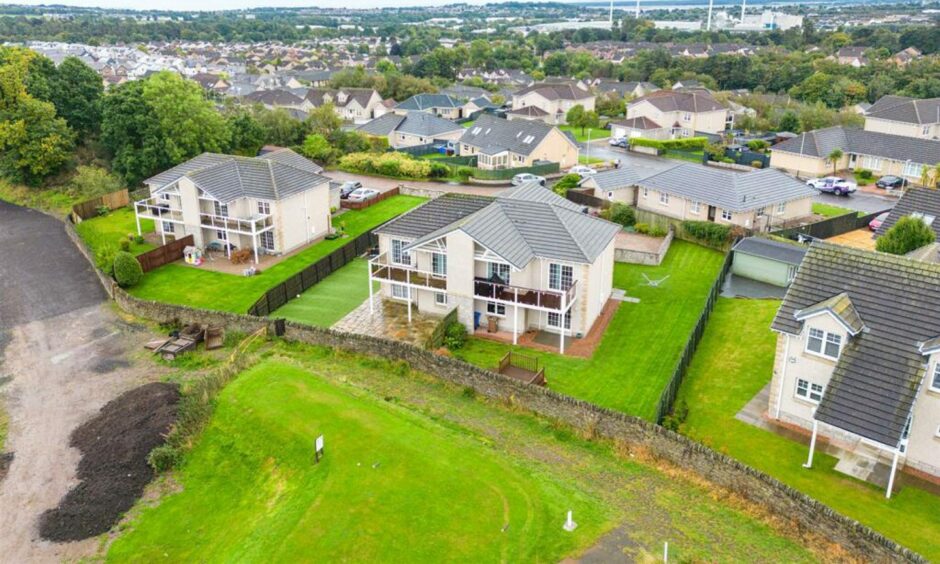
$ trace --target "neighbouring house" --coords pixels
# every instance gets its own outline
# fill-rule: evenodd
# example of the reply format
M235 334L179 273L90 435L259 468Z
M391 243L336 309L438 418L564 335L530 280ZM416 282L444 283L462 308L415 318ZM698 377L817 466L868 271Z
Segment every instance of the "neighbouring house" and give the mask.
M557 162L562 169L578 165L579 149L577 143L560 131L557 127L538 121L504 119L483 113L463 134L459 139L459 156L477 156L477 166L482 169L496 169L529 167L540 162Z
M417 94L403 101L395 106L394 111L401 114L415 111L426 112L445 119L456 120L465 117L465 103L454 97L444 94Z
M874 480L887 475L887 497L891 496L897 468L903 468L940 478L940 315L936 306L940 301L940 265L816 241L810 248L771 326L778 336L773 376L769 391L768 418L812 433L806 467L812 467L816 443L821 436L839 451L837 469L859 478Z
M307 92L301 107L306 112L329 103L333 104L335 112L341 119L355 123L363 123L373 118L376 107L381 106L382 99L377 90L366 88L321 89L311 88Z
M868 65L868 60L865 54L867 47L846 46L848 47L843 47L838 50L835 57L837 62L842 65L849 65L857 68Z
M732 249L733 254L732 273L736 276L753 280L780 287L787 287L795 277L798 269L808 249L797 243L780 241L763 237L747 237L740 240Z
M641 97L653 92L660 90L660 88L650 82L636 81L627 81L623 82L607 79L598 79L589 83L597 95L615 94L619 97L629 99Z
M230 83L219 75L210 73L197 73L192 76L191 79L199 83L201 87L205 90L220 93L226 93L232 85Z
M321 175L322 168L289 149L279 149L257 157L243 157L210 153L205 153L144 181L150 191L150 196L135 203L136 219L147 218L155 220L156 230L165 241L168 236L175 238L193 235L195 246L201 248L214 244L226 249L252 249L257 264L259 253L282 254L317 240L329 233L331 217L329 179Z
M531 329L558 333L560 351L564 353L564 336L586 336L611 296L614 258L614 240L620 226L583 213L580 207L534 182L508 189L495 198L452 194L441 196L377 228L380 254L370 261L370 289L373 281L382 283L381 296L403 302L425 314L442 316L457 308L457 320L471 331L493 319L499 331L512 333L514 344L521 333Z
M304 103L304 99L287 90L279 89L273 90L258 90L244 96L243 99L246 103L252 104L259 103L268 109L285 108L300 110Z
M731 123L732 118L727 107L716 99L711 93L705 90L660 90L630 102L627 106L626 119L646 118L653 123L670 130L670 138L691 137L698 131L715 134L723 132Z
M812 214L812 201L816 193L814 189L784 173L773 169L756 170L742 173L683 162L662 172L640 179L635 190L621 190L615 193L615 199L634 205L639 209L680 220L709 221L738 226L757 232L788 224Z
M580 88L570 83L556 83L546 82L531 85L514 93L512 97L511 110L519 110L527 107L534 106L541 110L545 114L542 120L549 124L565 124L567 112L576 105L581 105L586 110L594 110L596 97L592 92Z
M813 177L831 174L834 167L838 170L868 169L878 175L894 175L904 177L913 182L919 182L924 166L932 167L940 161L940 141L884 133L840 126L836 126L807 132L772 146L770 165L802 177ZM836 148L842 151L842 157L834 164L827 159Z
M902 67L906 66L913 61L922 57L922 52L915 47L911 46L904 49L896 53L889 58L889 60Z
M641 178L633 167L622 167L597 173L587 177L579 183L579 188L585 190L592 190L595 197L632 204L635 199L635 188Z
M672 137L674 132L672 127L663 127L649 118L644 116L640 116L610 122L611 137L615 139L645 138L648 139L668 139Z
M928 139L940 139L940 98L922 99L916 99L903 96L888 95L881 98L869 107L865 113L865 130L909 137Z
M412 111L403 115L396 113L386 114L356 128L359 132L369 135L387 137L390 147L397 148L424 145L437 141L457 141L466 131L463 127L451 121L438 117L434 114L417 111Z
M907 189L875 232L876 237L882 236L903 217L908 216L918 217L924 221L934 232L937 240L940 241L940 221L936 221L940 216L940 191L931 189L912 187Z

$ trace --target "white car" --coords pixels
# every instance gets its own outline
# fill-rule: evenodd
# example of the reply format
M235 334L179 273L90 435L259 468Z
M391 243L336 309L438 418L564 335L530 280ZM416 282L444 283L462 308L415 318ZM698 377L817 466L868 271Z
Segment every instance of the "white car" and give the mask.
M597 171L587 166L582 165L578 165L571 168L568 172L570 174L578 174L582 179L590 177L596 174Z
M373 189L363 188L358 188L349 194L348 201L353 202L364 202L373 199L379 195L379 192Z
M611 137L609 140L609 145L614 146L618 146L626 142L626 138L624 137Z
M844 179L836 176L829 176L808 180L806 184L824 193L832 193L836 195L848 195L857 191L858 188L856 183Z
M511 183L514 186L518 186L525 183L534 182L538 182L540 185L545 186L546 180L544 177L528 173L521 173L516 175L512 178Z

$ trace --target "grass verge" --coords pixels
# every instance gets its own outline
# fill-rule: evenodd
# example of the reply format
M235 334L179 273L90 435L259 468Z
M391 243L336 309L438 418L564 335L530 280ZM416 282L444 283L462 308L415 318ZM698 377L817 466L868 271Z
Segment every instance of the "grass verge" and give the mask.
M572 133L578 142L584 142L607 138L610 137L610 130L601 128L585 128L575 127L567 125L558 126L563 131Z
M856 211L838 206L817 202L812 203L812 213L823 216L827 218L836 217L849 214L857 213Z
M351 312L368 298L368 260L359 258L332 273L326 278L271 314L271 317L282 318L320 327L328 328ZM380 287L379 282L374 282L373 287L376 292Z
M778 300L748 300L720 297L677 398L689 405L689 415L681 429L683 433L770 475L925 556L929 560L940 560L940 497L910 485L903 487L887 501L883 489L847 476L834 470L837 459L817 451L812 469L803 469L808 446L735 419L735 414L769 382L772 376L776 337L769 327L779 305Z
M81 201L80 197L73 196L64 191L50 188L46 189L13 184L0 179L0 199L20 206L34 208L57 216L63 217L69 213L73 205Z

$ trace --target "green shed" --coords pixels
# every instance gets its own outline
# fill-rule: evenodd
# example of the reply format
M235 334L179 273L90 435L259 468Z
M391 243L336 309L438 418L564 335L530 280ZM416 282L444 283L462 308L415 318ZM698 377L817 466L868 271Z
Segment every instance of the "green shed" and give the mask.
M749 237L741 240L732 248L733 254L732 273L737 276L781 287L787 287L794 277L807 249L798 243L788 243L761 237Z

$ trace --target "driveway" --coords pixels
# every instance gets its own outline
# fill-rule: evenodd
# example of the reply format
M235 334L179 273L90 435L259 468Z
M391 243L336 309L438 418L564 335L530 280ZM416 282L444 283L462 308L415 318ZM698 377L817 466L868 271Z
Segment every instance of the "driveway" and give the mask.
M622 168L631 168L637 171L641 178L653 175L673 167L682 162L675 160L629 152L624 148L610 146L607 140L591 141L589 148L586 143L579 143L581 150L581 155L612 161L619 159Z
M327 177L340 182L349 181L360 181L363 187L370 188L383 192L389 191L403 184L411 187L443 193L454 193L489 196L497 194L509 186L496 186L492 187L450 183L408 180L379 177L349 173L335 170L324 172Z
M62 223L49 216L0 201L0 316L0 406L9 416L9 433L3 449L12 459L0 484L0 560L8 562L48 562L79 559L94 554L99 544L97 537L73 543L54 543L38 538L38 519L42 513L57 506L64 495L77 483L75 476L80 454L68 445L70 432L121 393L160 376L163 370L153 370L153 363L137 361L141 344L151 337L145 328L124 322L115 313L89 264L66 235Z
M814 201L827 204L854 210L865 213L872 213L893 208L897 201L897 198L875 193L860 190L849 196L838 196L833 194L823 193L819 193L814 197Z

